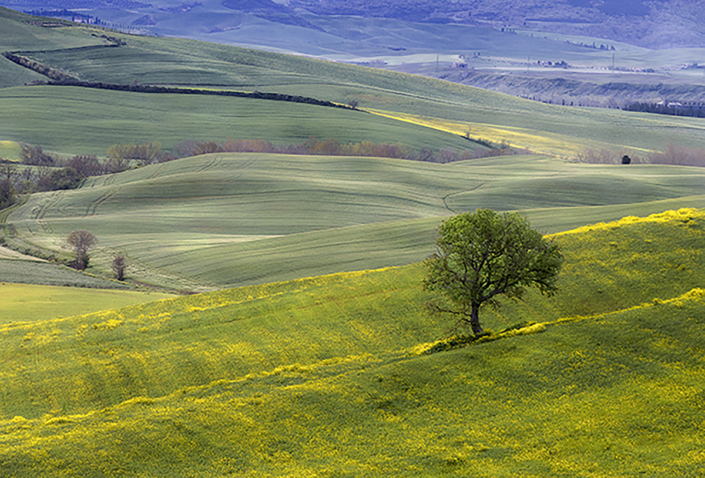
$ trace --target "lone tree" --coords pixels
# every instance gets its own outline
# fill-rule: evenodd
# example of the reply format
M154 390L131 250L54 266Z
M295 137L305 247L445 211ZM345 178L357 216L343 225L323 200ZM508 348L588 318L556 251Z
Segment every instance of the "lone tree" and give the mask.
M497 300L500 295L519 300L528 286L536 286L543 294L552 295L557 289L555 284L563 259L557 245L547 240L538 232L532 229L523 217L515 213L498 213L488 209L479 209L472 213L459 214L441 224L437 241L437 252L426 259L428 275L423 284L429 290L438 292L448 300L449 306L434 304L436 311L450 313L458 317L457 326L470 326L476 336L484 333L479 320L479 311L482 305L500 306Z
M124 281L125 276L125 272L128 266L126 259L123 255L120 254L113 259L112 264L112 269L115 274L117 281Z
M72 231L67 238L67 242L75 253L75 259L71 264L72 267L78 270L85 270L88 265L89 259L88 251L94 247L97 243L97 238L87 230Z

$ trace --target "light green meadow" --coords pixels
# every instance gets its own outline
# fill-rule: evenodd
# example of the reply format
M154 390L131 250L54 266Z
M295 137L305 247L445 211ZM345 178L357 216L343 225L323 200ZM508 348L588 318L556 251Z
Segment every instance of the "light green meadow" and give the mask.
M176 289L204 289L284 280L321 274L407 264L421 260L432 253L436 227L444 217L478 208L524 211L541 231L554 232L630 214L649 214L680 205L702 207L705 190L705 170L698 168L646 165L588 165L535 156L516 156L442 164L385 159L233 153L208 155L154 165L118 174L88 179L80 189L34 194L27 203L11 212L7 220L17 231L16 241L32 244L67 258L69 252L61 248L71 230L87 229L100 239L93 261L95 273L109 274L109 262L117 252L125 253L133 265L132 278Z
M32 322L55 318L68 317L98 311L120 308L135 304L155 301L173 296L161 293L93 289L0 282L0 324L23 322Z

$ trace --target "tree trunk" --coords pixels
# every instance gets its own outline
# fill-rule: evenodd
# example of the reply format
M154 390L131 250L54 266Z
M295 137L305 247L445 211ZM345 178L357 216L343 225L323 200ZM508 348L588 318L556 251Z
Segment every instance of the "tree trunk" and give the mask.
M471 315L470 322L474 335L478 336L483 334L484 332L480 324L479 319L479 304L473 303L471 305L472 309L471 310Z

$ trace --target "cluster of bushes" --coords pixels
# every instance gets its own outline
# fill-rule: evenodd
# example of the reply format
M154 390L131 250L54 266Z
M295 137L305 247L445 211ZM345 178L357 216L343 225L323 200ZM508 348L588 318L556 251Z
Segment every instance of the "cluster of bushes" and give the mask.
M303 143L292 145L276 145L268 141L254 139L236 140L228 140L223 142L186 140L176 145L174 152L179 157L186 157L219 152L252 152L286 154L342 156L380 157L442 163L496 156L515 154L527 154L529 151L513 149L505 142L498 145L493 145L486 141L481 143L493 149L476 152L466 150L460 151L449 148L444 148L435 151L428 149L415 150L401 144L379 144L366 141L359 143L340 143L335 139L322 140L312 137Z
M705 150L696 148L691 148L680 146L674 144L670 144L662 151L649 154L643 158L633 154L626 155L605 149L586 149L576 155L573 160L581 163L600 164L656 164L690 166L705 167Z
M149 142L140 145L132 144L116 144L109 147L107 151L108 158L104 168L104 172L98 174L106 174L124 171L133 165L140 166L151 164L155 162L162 162L178 158L168 153L161 151L161 144L158 142Z
M12 205L15 201L15 193L14 186L10 180L4 179L0 179L0 209L3 209Z
M663 152L652 153L649 157L649 163L656 164L680 165L689 166L705 167L705 150L696 148L691 148L669 144Z
M597 149L587 148L576 154L572 161L590 164L641 164L649 161L636 155L632 154L627 155L606 149ZM628 158L628 161L623 158Z
M101 163L95 155L77 155L69 159L63 159L47 153L39 146L22 145L21 154L21 163L14 162L0 159L0 209L11 206L16 200L16 195L37 192L71 189L78 187L83 179L92 176L97 176L122 171L130 167L133 160L147 162L156 161L159 150L159 144L149 143L145 145L116 145L114 155L109 157L107 161Z

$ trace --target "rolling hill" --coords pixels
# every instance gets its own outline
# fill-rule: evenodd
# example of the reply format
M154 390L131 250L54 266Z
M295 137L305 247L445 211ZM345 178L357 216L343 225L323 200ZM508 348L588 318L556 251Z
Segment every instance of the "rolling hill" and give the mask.
M313 98L345 104L356 100L360 109L407 123L416 123L439 130L497 142L505 140L515 146L539 153L569 157L586 147L606 148L640 154L665 148L668 143L705 147L701 120L638 114L613 110L559 107L417 76L281 54L187 40L110 34L126 44L114 47L104 43L105 31L86 26L47 28L35 24L34 18L1 10L0 23L18 31L17 36L1 48L20 52L26 57L84 81L118 84L168 85L247 91L260 91ZM31 88L7 88L0 90L0 113L14 119L0 126L0 138L6 141L31 142L58 152L103 154L111 144L123 142L160 141L167 149L186 138L219 141L247 137L293 143L304 141L312 134L324 139L332 138L342 142L366 140L395 143L405 141L416 147L478 148L477 144L431 131L426 131L352 111L338 111L301 105L186 95L156 95L50 86ZM49 37L43 48L36 41L43 36ZM14 86L22 83L12 80L2 86ZM91 149L78 151L80 143ZM242 115L233 114L233 108L242 110ZM64 40L67 46L56 48Z
M109 272L109 262L116 251L125 253L135 266L131 275L139 280L179 289L233 286L284 280L321 274L407 264L421 260L431 253L436 228L443 217L481 207L503 210L523 210L540 230L553 233L590 222L660 211L672 204L703 207L705 169L646 165L583 165L544 157L516 156L440 164L388 159L225 153L183 159L107 176L88 179L79 189L36 194L9 215L7 222L15 232L14 240L60 254L66 236L73 230L88 229L98 237L100 249L93 260L97 271Z
M144 476L248 474L254 476L312 475L389 476L447 475L508 476L622 476L630 474L696 476L702 468L702 337L705 306L703 290L703 212L685 210L587 227L554 236L566 258L559 294L550 300L531 293L522 304L506 303L499 313L486 312L483 321L499 332L470 347L427 355L435 340L446 335L448 322L425 311L420 266L335 275L215 292L74 317L2 326L3 336L0 408L0 467L6 475L89 476L128 474Z
M62 246L69 231L86 228L99 237L87 274L2 253L0 275L32 282L52 280L84 286L110 284L124 288L149 284L172 291L205 293L162 300L133 292L0 285L0 318L0 474L10 476L587 476L697 476L704 466L703 443L704 215L705 199L703 168L641 164L593 165L565 161L586 146L641 156L670 144L705 148L703 120L543 104L406 74L188 40L141 37L0 10L0 47L42 67L90 84L22 85L38 76L0 57L0 153L17 159L20 141L35 144L60 155L102 154L113 144L159 140L168 151L187 138L206 141L252 138L293 145L314 136L345 142L403 143L415 148L485 149L475 140L504 141L542 154L481 159L444 164L364 157L220 153L184 158L84 180L77 189L33 194L2 215L3 242L20 251L69 256ZM531 291L525 301L482 313L483 326L496 332L454 350L448 319L429 313L420 260L432 252L435 230L444 217L479 207L522 211L540 231L553 234L566 259L557 296L547 299ZM214 91L278 93L360 106L358 110L261 99L212 96ZM119 252L129 256L128 286L108 280L110 260ZM154 93L106 90L106 85L189 87L193 92ZM274 7L279 22L292 20L286 8ZM253 1L254 8L272 7L267 2Z
M526 211L544 231L556 231L632 213L647 214L675 206L701 206L702 189L699 169L639 166L626 169L569 164L540 157L492 159L448 166L357 158L276 157L265 155L223 155L182 160L88 181L76 191L39 194L9 217L11 241L20 249L39 247L58 253L67 233L77 228L91 229L101 240L95 272L107 273L111 253L125 252L133 262L132 277L175 290L202 290L416 262L428 254L435 228L443 216L480 207ZM416 149L485 150L481 144L466 139L502 141L540 153L570 158L587 146L640 156L671 143L692 147L705 147L703 120L543 104L432 79L345 64L187 40L126 35L91 26L62 23L49 28L32 17L2 9L0 23L15 33L0 46L81 81L119 85L165 85L199 90L202 94L162 94L87 88L71 85L9 86L0 90L0 114L11 120L0 124L3 151L18 155L18 142L27 142L61 154L104 154L112 144L157 141L168 151L184 140L264 139L281 144L297 144L313 136L347 142L402 143ZM263 92L308 97L338 103L359 102L359 110L250 98L209 96L213 90Z

